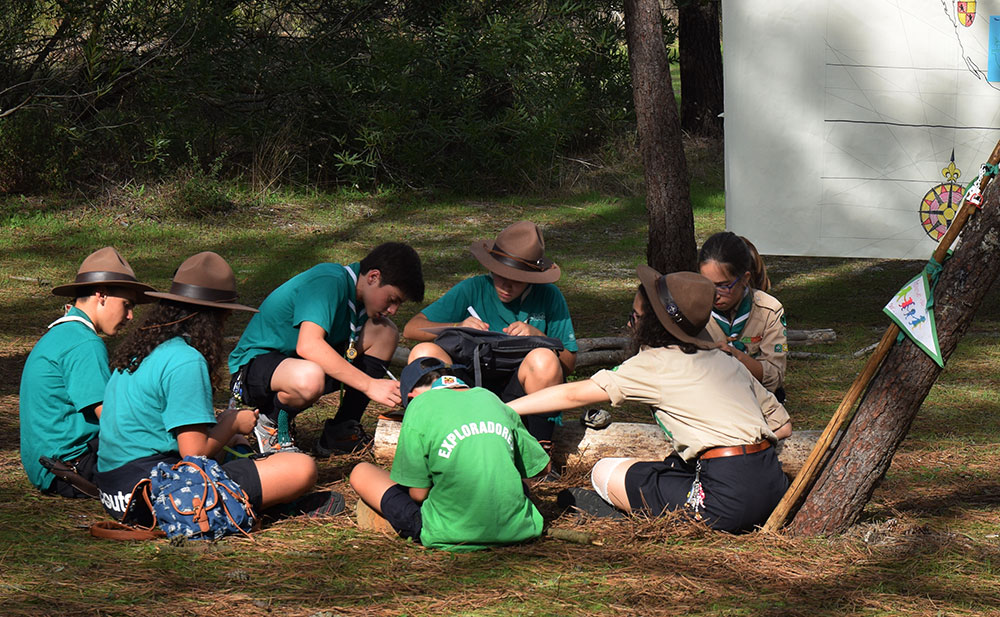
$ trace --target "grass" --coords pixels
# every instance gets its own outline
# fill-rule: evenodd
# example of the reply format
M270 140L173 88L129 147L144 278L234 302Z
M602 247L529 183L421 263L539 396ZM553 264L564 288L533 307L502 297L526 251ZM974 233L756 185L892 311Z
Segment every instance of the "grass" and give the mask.
M557 512L554 493L570 483L585 483L587 469L568 469L563 483L541 487L535 496L551 528L587 530L599 544L578 545L547 537L530 544L465 555L432 552L359 529L346 514L322 522L291 519L272 524L250 540L232 538L208 547L176 547L163 542L120 544L90 539L85 528L104 516L98 503L44 498L27 483L19 463L17 393L23 358L61 307L49 288L73 277L83 254L108 243L121 249L142 279L165 288L176 265L192 253L210 248L225 256L236 270L242 299L252 305L293 274L322 261L357 261L371 245L390 239L411 242L423 256L430 300L480 267L466 249L474 239L491 237L507 223L526 217L544 225L548 250L566 272L560 284L570 303L579 337L620 334L635 284L634 267L644 260L646 238L643 200L600 193L495 198L404 194L321 194L281 191L260 197L227 187L231 210L188 219L172 212L167 187L132 188L93 199L9 197L1 201L0 322L0 603L2 615L277 615L323 617L337 615L937 615L1000 614L1000 513L1000 419L997 415L1000 317L995 290L932 391L860 524L841 537L727 536L674 520L580 521ZM789 361L790 410L798 429L821 429L865 360L850 354L878 340L887 322L880 307L922 264L912 262L767 257L770 273L792 328L834 327L838 342L813 350L827 355ZM724 227L720 150L711 144L696 144L690 153L698 239ZM320 461L320 487L343 491L352 507L356 498L344 480L361 455ZM336 403L335 395L299 417L302 444L308 448ZM628 406L616 417L644 421L647 410ZM226 334L238 336L246 317L235 315ZM403 323L421 307L404 305L398 321Z

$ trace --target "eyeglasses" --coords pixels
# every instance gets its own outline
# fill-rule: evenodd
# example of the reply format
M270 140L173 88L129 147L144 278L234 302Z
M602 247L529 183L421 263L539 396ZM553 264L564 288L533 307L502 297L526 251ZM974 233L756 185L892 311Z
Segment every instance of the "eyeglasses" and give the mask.
M728 294L739 283L743 276L738 276L731 282L727 284L715 284L716 292L722 294Z
M629 317L625 325L630 328L634 327L637 323L641 316L635 309L632 309Z

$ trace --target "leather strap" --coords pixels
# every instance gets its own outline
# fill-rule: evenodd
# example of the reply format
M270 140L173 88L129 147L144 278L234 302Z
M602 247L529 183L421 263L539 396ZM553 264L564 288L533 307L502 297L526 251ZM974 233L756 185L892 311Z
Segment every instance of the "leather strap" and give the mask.
M166 537L166 535L162 530L154 528L149 529L127 525L116 521L101 521L91 525L90 530L90 534L94 537L122 541L143 541Z
M765 450L771 446L771 441L765 440L755 444L727 447L715 447L704 451L699 455L698 459L707 459L738 456L756 453Z

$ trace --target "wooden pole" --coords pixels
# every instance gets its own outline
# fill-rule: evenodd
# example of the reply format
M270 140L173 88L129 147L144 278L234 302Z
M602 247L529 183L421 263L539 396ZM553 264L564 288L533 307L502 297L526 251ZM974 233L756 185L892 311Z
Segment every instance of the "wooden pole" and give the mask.
M799 473L763 527L763 532L776 532L794 515L795 510L812 487L826 462L830 447L836 435L850 422L851 412L864 393L895 341L900 331L896 324L892 323L887 329L875 351L855 380L831 418ZM948 251L972 214L978 207L963 201L963 205L940 242L932 257L939 263L943 263ZM1000 140L987 160L989 165L997 165L1000 160ZM980 188L984 191L993 176L987 176Z

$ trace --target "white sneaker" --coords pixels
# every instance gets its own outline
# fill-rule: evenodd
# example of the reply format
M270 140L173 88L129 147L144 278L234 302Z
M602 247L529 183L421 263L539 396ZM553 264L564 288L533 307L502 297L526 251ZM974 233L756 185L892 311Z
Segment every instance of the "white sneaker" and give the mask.
M277 424L264 414L259 414L258 419L253 432L258 442L258 446L261 454L270 454L276 452L301 452L295 445L293 440L290 436L288 442L279 442Z

